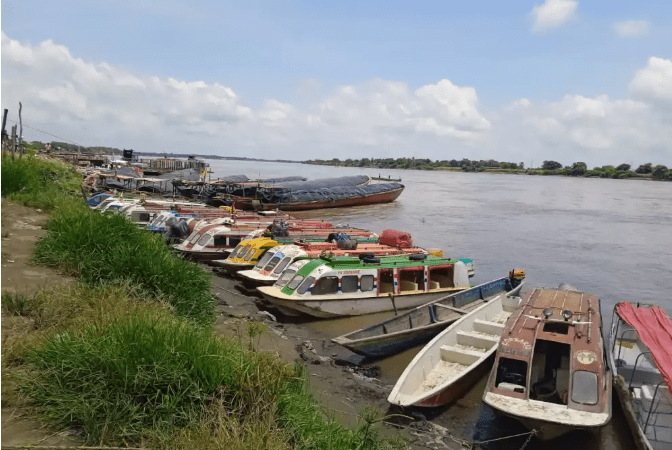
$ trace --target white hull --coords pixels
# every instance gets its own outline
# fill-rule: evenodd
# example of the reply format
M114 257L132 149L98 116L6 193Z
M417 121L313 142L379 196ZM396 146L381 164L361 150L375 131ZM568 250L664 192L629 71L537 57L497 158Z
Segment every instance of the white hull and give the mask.
M483 401L501 414L514 418L530 429L535 431L535 436L542 440L550 440L572 431L580 430L595 433L609 421L610 413L593 413L568 409L566 405L559 405L541 401L516 399L511 397L487 392Z
M319 300L303 299L283 294L276 286L263 286L257 288L265 299L290 315L299 313L303 313L322 318L360 315L388 311L396 309L406 309L418 306L443 297L451 293L462 290L462 288L452 288L437 290L430 292L398 294L393 297L385 296L366 296L343 298L343 295L321 296Z
M388 398L388 402L402 406L438 406L450 403L461 396L479 378L478 373L488 369L486 362L494 353L508 317L518 306L521 297L502 294L464 316L440 333L419 352L405 370L397 382Z

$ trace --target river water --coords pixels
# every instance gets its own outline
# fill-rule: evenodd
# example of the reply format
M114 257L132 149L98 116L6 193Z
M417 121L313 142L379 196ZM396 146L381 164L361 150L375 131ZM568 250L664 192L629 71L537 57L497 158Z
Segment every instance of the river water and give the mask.
M445 256L475 259L476 274L471 283L478 284L506 275L511 268L519 267L526 270L526 287L556 287L564 281L600 297L604 329L610 326L614 304L621 300L659 304L672 314L672 183L643 180L622 180L430 171L349 168L286 163L216 160L209 160L213 178L242 173L252 179L298 175L311 179L363 174L401 179L406 189L395 202L389 204L320 210L294 214L303 217L320 217L336 223L365 228L378 233L387 228L410 232L416 246L442 248ZM482 379L463 399L442 412L440 422L466 436L480 441L524 431L514 423L497 418L480 402L486 379ZM613 420L600 434L590 439L581 436L575 442L571 436L550 445L533 441L525 448L553 448L625 449L634 448L626 424L615 403ZM383 319L386 314L345 319L310 321L304 325L320 336L333 337ZM419 349L412 350L375 363L381 366L383 382L392 385ZM495 449L519 449L525 438L494 442L483 447Z

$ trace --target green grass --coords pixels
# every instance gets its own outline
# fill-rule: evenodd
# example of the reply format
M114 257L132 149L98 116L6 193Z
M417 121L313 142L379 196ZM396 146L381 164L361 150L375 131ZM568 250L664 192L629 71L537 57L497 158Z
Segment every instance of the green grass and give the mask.
M137 311L106 323L59 332L25 356L28 367L21 391L50 423L63 427L79 429L88 444L145 444L158 448L351 449L380 449L386 445L371 428L368 422L358 430L348 430L325 416L305 390L304 374L299 366L293 366L280 362L274 354L246 351L236 340L218 338L205 328L162 311Z
M71 275L80 277L81 281L88 286L99 286L111 284L132 287L137 297L163 301L169 304L176 314L205 323L213 321L215 301L211 294L211 281L208 273L198 264L176 256L160 237L139 229L122 215L102 215L80 203L56 210L47 224L48 232L38 241L33 258L35 262L59 268Z
M30 298L26 293L2 292L1 299L2 309L10 315L23 316L27 316L31 311L31 303Z
M26 155L12 159L8 154L3 154L1 165L1 189L3 197L8 197L25 205L42 209L46 211L52 211L64 203L68 203L76 199L81 200L81 189L82 177L73 166L65 163L48 161L32 156Z

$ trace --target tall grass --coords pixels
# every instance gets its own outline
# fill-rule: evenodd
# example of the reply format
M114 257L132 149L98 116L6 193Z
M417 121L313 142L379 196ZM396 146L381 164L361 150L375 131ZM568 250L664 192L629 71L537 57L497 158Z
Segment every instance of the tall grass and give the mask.
M82 331L73 330L62 332L29 355L28 362L36 368L23 390L50 420L63 426L81 428L88 443L109 442L116 439L139 442L148 430L162 432L189 425L212 401L225 404L228 410L246 414L262 405L269 405L275 394L294 375L293 371L269 354L246 352L236 343L217 338L208 330L167 314L146 312L121 318L102 326L91 326Z
M89 286L97 286L109 284L133 286L139 297L162 300L168 303L177 314L205 323L213 321L215 301L210 292L211 284L208 273L198 264L178 257L166 246L161 237L139 229L121 215L102 215L79 204L61 208L52 215L47 225L48 233L39 240L33 257L35 262L57 267L75 276L79 276L82 282Z
M68 329L82 329L91 325L102 326L112 320L127 315L131 316L140 311L164 309L162 305L142 302L132 296L133 290L127 287L109 286L91 288L81 285L75 285L40 291L33 295L21 293L2 293L2 309L8 315L3 322L2 361L3 366L21 364L27 352L44 342L58 333Z
M247 351L235 340L218 338L205 328L161 311L139 311L102 324L60 332L28 354L26 361L31 368L23 383L22 391L52 424L80 429L88 444L107 444L124 443L162 448L339 449L380 449L387 445L366 425L354 432L327 418L305 391L304 375L299 367L281 363L274 354Z
M25 155L20 158L12 158L7 154L3 154L1 162L1 186L2 196L18 201L28 206L40 208L49 211L54 210L62 204L70 202L81 195L80 189L82 177L71 165L58 161L48 161L32 156Z

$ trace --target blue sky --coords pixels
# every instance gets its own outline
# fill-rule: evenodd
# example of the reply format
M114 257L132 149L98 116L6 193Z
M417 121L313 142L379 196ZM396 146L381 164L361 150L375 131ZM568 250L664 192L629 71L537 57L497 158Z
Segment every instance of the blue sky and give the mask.
M558 160L564 164L585 160L590 165L655 162L672 165L672 1L575 1L571 0L436 2L200 1L90 1L48 2L27 0L2 2L2 107L15 111L22 100L25 123L81 144L134 148L140 151L168 151L243 156L271 157L281 153L289 159L406 156L440 159Z

